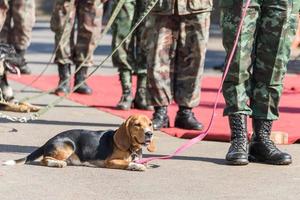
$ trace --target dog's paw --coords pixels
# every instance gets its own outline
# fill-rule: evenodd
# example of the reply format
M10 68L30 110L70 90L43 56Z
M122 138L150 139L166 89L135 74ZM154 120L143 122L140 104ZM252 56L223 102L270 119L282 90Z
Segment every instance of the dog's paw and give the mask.
M145 171L147 169L145 165L131 162L131 164L130 162L127 168L128 170L137 171Z
M58 168L63 168L67 166L67 162L62 162L58 163Z

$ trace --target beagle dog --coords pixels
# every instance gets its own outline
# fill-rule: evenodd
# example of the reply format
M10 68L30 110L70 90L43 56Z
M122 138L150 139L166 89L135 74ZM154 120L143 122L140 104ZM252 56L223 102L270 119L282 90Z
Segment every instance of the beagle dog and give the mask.
M143 115L131 115L117 130L99 131L77 130L71 130L60 133L49 140L41 147L36 150L26 157L18 160L10 160L3 163L3 165L11 165L29 163L43 156L43 157L40 163L45 166L62 168L68 165L76 165L83 166L100 167L118 169L124 169L138 171L145 171L147 166L133 162L141 157L142 146L146 146L149 152L155 151L155 146L153 142L153 131L151 119Z

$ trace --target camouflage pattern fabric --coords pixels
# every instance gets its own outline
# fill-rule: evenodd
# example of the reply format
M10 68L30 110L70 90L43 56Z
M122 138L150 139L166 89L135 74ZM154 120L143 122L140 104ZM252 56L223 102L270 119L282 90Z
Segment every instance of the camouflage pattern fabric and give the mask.
M0 31L1 31L3 26L5 22L7 11L9 6L8 4L8 0L0 0Z
M0 42L12 44L17 50L26 50L30 44L32 29L34 25L35 21L35 0L0 0L0 16L5 18L0 19L0 25L1 27L2 20L5 19L5 21L0 34ZM7 11L3 8L9 9ZM13 26L11 25L13 20Z
M144 24L142 23L131 36L116 52L112 57L113 66L118 67L118 71L126 76L130 76L134 73L139 74L147 74L146 63L146 55L144 51L144 47L142 45L142 32L144 28ZM112 48L115 49L124 39L130 31L145 10L144 2L146 1L127 0L124 4L115 21L112 27L112 34L113 38L112 43ZM124 77L123 80L130 80L130 78ZM119 1L115 1L114 3L115 7Z
M170 15L175 14L184 15L198 13L211 11L212 9L212 0L159 0L159 1L154 8L152 12L156 14L165 15Z
M62 64L75 63L73 64L80 65L88 57L87 61L82 66L88 67L93 65L93 54L97 44L99 38L101 33L102 18L103 10L103 3L99 0L76 0L72 6L70 0L56 0L55 2L51 20L51 28L55 35L55 45L57 46L60 41L60 43L56 55L55 62ZM75 22L77 22L77 36L76 45L74 42L75 26ZM64 25L66 20L68 20L64 32ZM71 9L70 16L67 16L69 9Z
M150 105L159 106L167 106L174 100L178 105L192 108L199 105L200 99L200 89L201 77L203 73L204 62L209 34L210 16L210 12L204 12L204 13L185 15L160 15L152 14L147 22L147 29L151 30L148 34L148 86Z
M238 47L223 86L223 93L226 103L226 107L224 111L224 115L228 115L236 113L242 113L260 119L276 120L279 116L278 107L283 88L283 80L286 73L286 68L289 58L292 39L295 34L299 8L299 3L294 0L275 0L269 1L252 0L250 7L247 13L239 41ZM232 48L237 29L242 11L243 1L237 0L221 0L221 21L223 32L223 44L228 54ZM250 99L250 104L247 103Z

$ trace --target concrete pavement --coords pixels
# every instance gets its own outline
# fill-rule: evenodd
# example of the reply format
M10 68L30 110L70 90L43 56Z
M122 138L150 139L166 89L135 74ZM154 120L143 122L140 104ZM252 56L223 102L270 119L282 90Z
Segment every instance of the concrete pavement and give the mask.
M27 200L51 200L58 199L71 200L116 199L133 200L142 199L175 200L179 199L190 200L217 199L261 199L265 200L284 199L297 199L300 195L299 187L300 183L300 145L298 144L280 147L293 155L293 164L289 166L275 166L251 163L247 166L237 167L225 165L224 157L229 145L228 143L203 141L195 145L179 156L169 160L157 161L152 162L150 168L145 172L138 172L82 167L69 167L62 169L49 168L36 165L23 165L11 167L0 166L0 200L22 199ZM51 137L64 130L78 128L95 130L106 129L115 129L122 123L123 119L95 109L86 107L68 100L66 100L37 120L27 124L14 123L0 119L0 160L20 158L31 152ZM53 36L48 27L48 23L38 23L34 31L33 42L28 52L27 57L35 74L39 74L49 59L53 48ZM210 40L205 74L221 75L214 71L208 68L223 62L224 55L218 31L215 31ZM186 140L174 138L160 132L156 132L158 151L152 154L144 152L148 155L165 155L171 153ZM97 62L110 52L110 36L106 36L103 41L102 46L97 49L95 58ZM56 99L54 95L47 95L32 102L41 105ZM110 61L97 74L116 74L116 69L111 67ZM40 91L28 87L24 93L16 93L17 98L34 95ZM47 74L56 73L56 67L52 64L47 71ZM12 86L18 90L24 86L12 81Z

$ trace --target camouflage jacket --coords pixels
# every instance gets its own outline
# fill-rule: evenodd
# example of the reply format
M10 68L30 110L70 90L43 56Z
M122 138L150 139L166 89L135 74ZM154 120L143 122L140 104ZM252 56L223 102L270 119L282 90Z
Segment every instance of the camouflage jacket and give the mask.
M174 14L185 15L196 13L211 11L212 9L212 0L159 0L156 6L155 7L152 11L152 13L163 15L170 15Z

